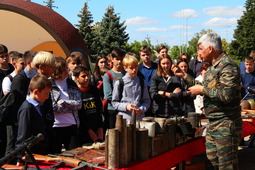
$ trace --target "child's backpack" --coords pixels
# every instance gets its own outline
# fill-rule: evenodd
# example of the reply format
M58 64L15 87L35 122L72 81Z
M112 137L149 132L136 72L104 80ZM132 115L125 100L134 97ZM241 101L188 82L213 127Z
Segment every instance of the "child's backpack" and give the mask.
M108 107L108 103L109 101L108 100L104 98L102 102L103 111L106 112ZM108 71L108 72L104 73L109 75L108 76L110 81L110 83L113 88L113 77L112 73Z
M119 100L123 99L122 98L122 94L123 92L124 82L122 78L120 79L119 80L119 90L118 88L119 94ZM140 74L137 74L138 78L139 77L141 89L141 95L143 98L144 85L144 81L141 75L140 77Z
M124 82L122 78L120 79L119 80L119 100L123 99L122 98L122 97ZM142 76L139 72L137 75L139 78L142 91L141 90L141 95L143 98L144 81ZM102 103L103 107L103 110L106 111L107 109L108 103L109 101L105 99L103 99ZM112 73L108 71L108 72L105 73L108 74L109 79L112 87L113 87L113 78Z
M16 119L13 114L14 105L15 101L15 92L11 91L11 92L3 96L1 100L0 101L0 123L7 125L8 125L15 121ZM12 83L13 77L9 75L7 76L11 81Z

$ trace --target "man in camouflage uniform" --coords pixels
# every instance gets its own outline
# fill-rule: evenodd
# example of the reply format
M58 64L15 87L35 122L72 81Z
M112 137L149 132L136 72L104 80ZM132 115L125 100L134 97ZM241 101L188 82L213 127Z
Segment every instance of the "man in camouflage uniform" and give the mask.
M196 84L195 80L186 74L180 72L179 68L173 66L173 70L176 75L183 77L190 87L189 90L192 95L204 95L204 107L206 116L209 120L206 138L206 150L207 156L214 169L227 170L238 169L238 159L237 154L239 141L241 137L242 129L242 124L240 102L241 98L240 75L239 68L235 62L222 51L221 37L214 33L204 34L199 40L198 43L199 48L198 52L202 55L203 60L213 64L206 70L206 75L202 84Z

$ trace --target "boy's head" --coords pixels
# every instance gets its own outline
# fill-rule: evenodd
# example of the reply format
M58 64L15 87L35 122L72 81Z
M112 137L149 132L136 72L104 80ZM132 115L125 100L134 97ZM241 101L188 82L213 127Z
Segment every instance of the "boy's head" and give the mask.
M70 71L72 72L75 67L81 65L82 65L82 56L77 54L79 52L74 52L68 57L67 57L66 61L69 71Z
M0 64L8 63L9 60L8 49L5 45L1 44L0 45Z
M111 52L111 56L113 67L114 67L118 69L122 69L122 61L125 54L123 50L119 49L115 49Z
M168 53L168 48L164 45L159 45L157 48L157 52L158 56L167 55Z
M12 59L12 65L14 66L16 73L18 73L22 71L25 67L24 58L23 59L23 54L16 52L14 54L13 52Z
M128 75L132 78L136 76L138 71L138 61L135 54L133 53L127 53L123 59L123 65L127 75Z
M30 93L30 97L35 100L42 103L46 100L48 99L49 95L52 85L50 81L46 76L40 74L36 74L31 80L29 86Z
M26 67L27 65L31 65L33 59L37 53L36 51L26 51L24 54L24 58L23 56Z
M255 66L254 62L254 58L249 56L245 58L245 62L244 65L245 63L246 72L250 73L254 71L254 66Z
M90 82L90 78L89 69L85 66L77 66L73 71L73 75L75 78L75 80L78 84L79 85L83 87L88 87Z
M250 57L253 57L255 60L255 50L252 50L250 54Z
M5 45L1 44L0 45L0 54L4 53L8 53L8 49Z
M149 47L145 45L141 47L139 52L140 56L141 60L142 58L143 63L148 64L152 63L151 62L152 51L151 51L150 47Z
M7 54L9 54L9 63L12 63L12 57L15 55L19 55L19 52L17 51L11 51Z
M53 54L49 52L43 51L39 51L41 52L38 52L35 56L32 61L33 66L36 68L39 73L44 75L48 77L52 76L54 69L55 62L55 58Z

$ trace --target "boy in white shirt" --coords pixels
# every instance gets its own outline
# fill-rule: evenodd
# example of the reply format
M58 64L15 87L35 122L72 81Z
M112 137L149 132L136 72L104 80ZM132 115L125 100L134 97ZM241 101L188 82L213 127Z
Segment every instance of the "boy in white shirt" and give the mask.
M12 58L12 64L14 67L14 71L9 75L4 78L2 84L2 90L4 95L8 94L11 91L12 79L25 68L25 62L24 64L23 54L19 53L15 53Z

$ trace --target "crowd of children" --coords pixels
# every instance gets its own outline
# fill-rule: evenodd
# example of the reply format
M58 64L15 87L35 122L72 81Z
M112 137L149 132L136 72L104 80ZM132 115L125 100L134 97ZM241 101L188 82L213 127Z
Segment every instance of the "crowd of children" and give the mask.
M168 54L168 49L164 46L160 46L158 50L159 57L157 63L152 61L151 62L152 52L148 46L142 46L139 53L142 62L139 64L137 57L134 53L125 53L120 49L114 49L107 57L100 55L97 59L93 76L90 74L90 70L86 65L81 52L74 52L65 59L53 56L50 52L42 51L38 52L28 51L23 54L16 52L12 52L12 62L7 61L9 60L8 48L0 43L0 79L2 96L14 91L16 96L14 109L12 111L14 121L10 124L0 123L0 157L2 157L10 152L31 136L41 133L45 136L44 141L32 148L33 153L45 154L50 153L60 153L64 147L67 150L81 146L87 143L99 142L103 142L105 130L110 128L114 128L117 114L123 115L126 120L130 121L132 111L135 110L137 120L141 120L146 116L168 117L175 116L186 116L188 112L195 112L194 102L195 96L187 94L187 88L183 80L172 73L171 68L174 63ZM192 72L187 61L188 55L186 59L180 58L178 64L180 68L184 68L185 72Z

